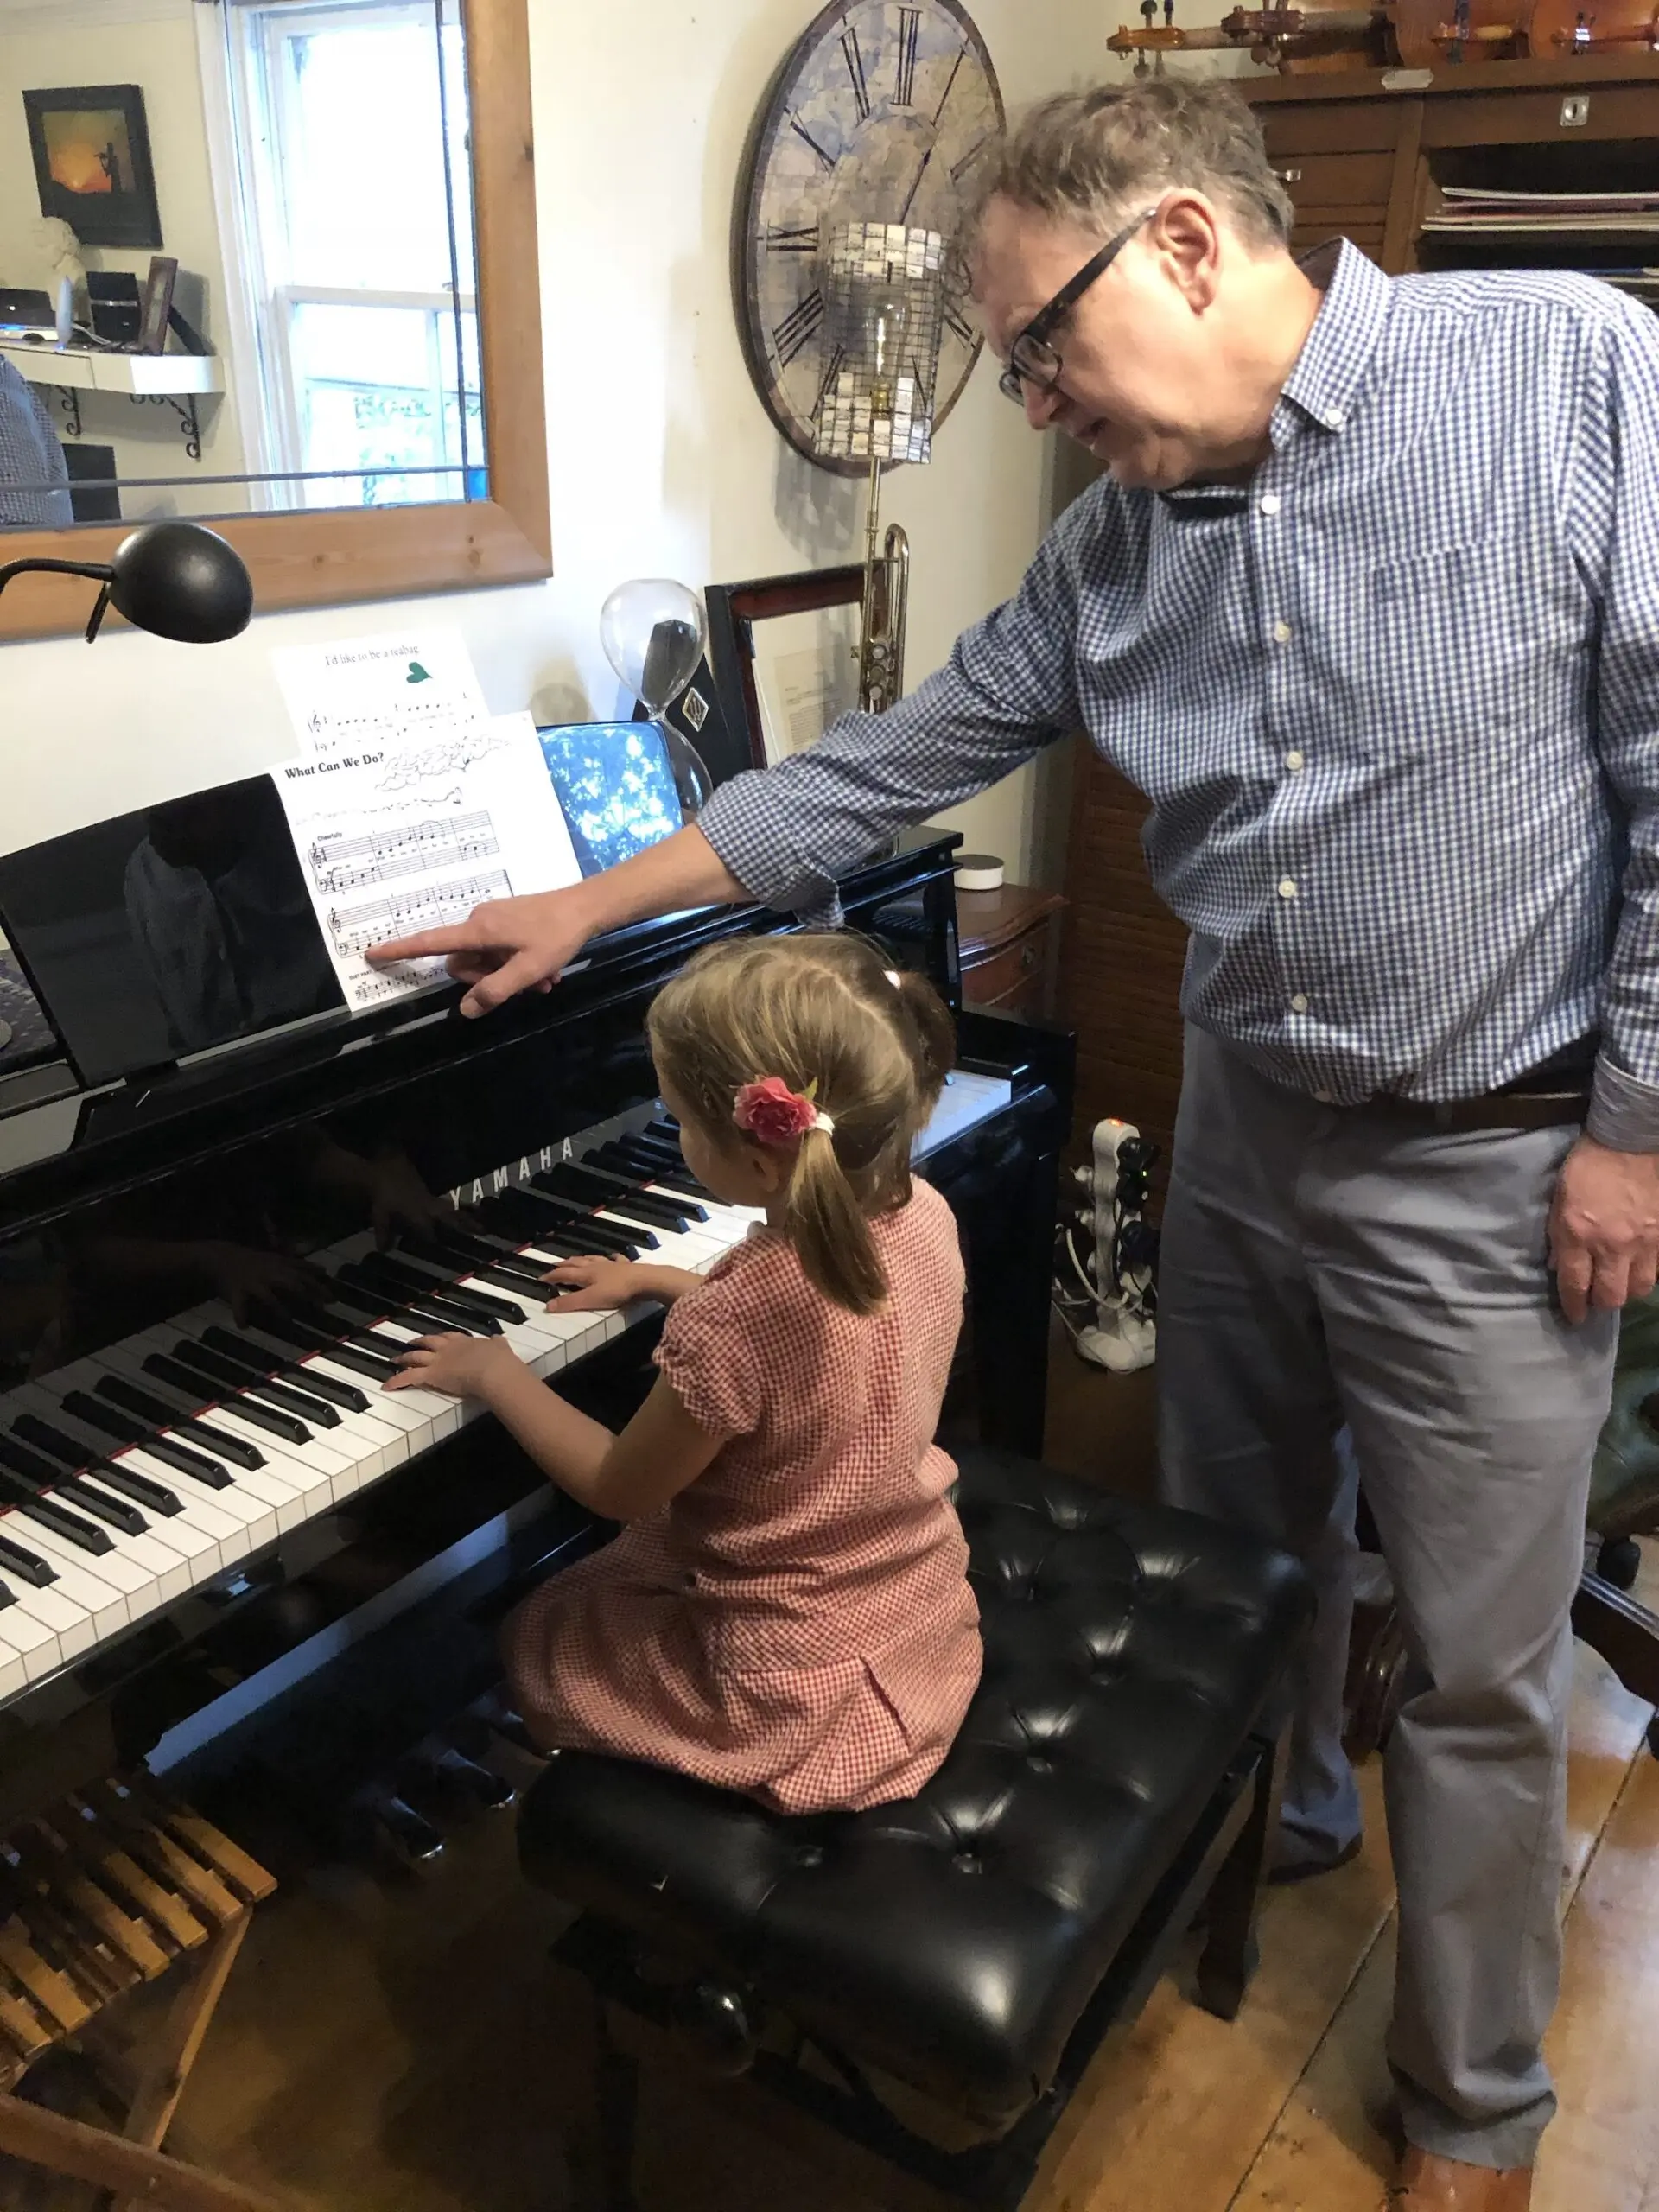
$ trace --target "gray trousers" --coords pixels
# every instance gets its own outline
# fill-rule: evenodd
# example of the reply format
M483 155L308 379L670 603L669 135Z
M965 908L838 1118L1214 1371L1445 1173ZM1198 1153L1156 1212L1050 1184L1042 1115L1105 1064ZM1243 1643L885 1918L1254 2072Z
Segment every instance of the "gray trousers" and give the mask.
M1285 1857L1327 1858L1358 1833L1359 1800L1341 1745L1343 1681L1353 1599L1355 1495L1362 1480L1394 1581L1411 1663L1406 1698L1386 1755L1385 1797L1400 1904L1399 1967L1389 2051L1408 2138L1429 2152L1497 2168L1529 2163L1555 2104L1540 2047L1558 1992L1571 1603L1582 1564L1589 1465L1610 1396L1618 1317L1605 1313L1573 1330L1559 1317L1546 1264L1548 1210L1572 1128L1450 1134L1382 1115L1331 1109L1266 1080L1208 1036L1190 1029L1160 1274L1160 1444L1165 1496L1277 1541L1307 1560L1319 1586L1319 1621L1298 1692L1282 1847Z

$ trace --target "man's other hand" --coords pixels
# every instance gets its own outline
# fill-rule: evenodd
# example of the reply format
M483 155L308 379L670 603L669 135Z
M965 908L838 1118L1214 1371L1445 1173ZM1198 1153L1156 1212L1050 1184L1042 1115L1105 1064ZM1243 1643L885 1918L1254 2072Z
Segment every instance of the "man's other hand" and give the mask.
M1549 1220L1549 1249L1562 1311L1572 1324L1581 1323L1592 1309L1615 1310L1649 1294L1659 1274L1659 1155L1613 1151L1586 1135L1573 1147L1561 1169Z
M460 1005L462 1014L472 1018L490 1011L524 989L549 990L592 931L583 904L575 888L484 903L476 908L466 922L367 948L366 959L376 963L427 957L443 957L450 976L471 987Z

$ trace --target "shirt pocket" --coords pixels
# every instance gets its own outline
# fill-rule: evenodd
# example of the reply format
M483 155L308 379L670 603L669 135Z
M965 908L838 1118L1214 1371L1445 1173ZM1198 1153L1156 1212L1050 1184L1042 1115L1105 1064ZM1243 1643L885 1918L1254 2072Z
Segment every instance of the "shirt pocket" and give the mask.
M1517 596L1512 549L1497 539L1472 539L1378 563L1370 570L1363 664L1373 743L1378 750L1418 752L1448 740L1486 737L1514 727L1525 715L1535 653Z

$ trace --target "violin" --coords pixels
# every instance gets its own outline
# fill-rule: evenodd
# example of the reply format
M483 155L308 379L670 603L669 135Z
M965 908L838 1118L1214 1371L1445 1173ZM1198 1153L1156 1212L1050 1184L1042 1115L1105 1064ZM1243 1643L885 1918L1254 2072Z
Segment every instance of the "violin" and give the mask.
M1230 49L1249 46L1255 60L1282 64L1286 57L1326 41L1353 41L1357 49L1373 36L1382 19L1379 7L1300 8L1287 7L1236 8L1218 23L1189 29L1174 24L1173 0L1164 0L1165 25L1154 25L1158 0L1142 0L1143 29L1122 26L1107 42L1109 50L1117 54Z
M1634 46L1659 51L1659 6L1655 0L1534 0L1527 29L1528 49L1535 58L1559 60Z
M1408 67L1435 67L1453 60L1472 62L1523 57L1531 52L1527 27L1530 0L1390 0L1389 14L1394 41L1402 65Z

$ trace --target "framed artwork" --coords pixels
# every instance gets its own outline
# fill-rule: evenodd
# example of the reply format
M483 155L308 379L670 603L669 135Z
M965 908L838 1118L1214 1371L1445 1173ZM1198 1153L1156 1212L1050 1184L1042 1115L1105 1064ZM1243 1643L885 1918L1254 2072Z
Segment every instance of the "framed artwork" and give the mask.
M143 354L161 354L165 349L178 270L177 260L170 257L152 257L143 300L139 332L134 350Z
M816 741L832 721L858 703L858 644L866 573L861 563L705 589L709 658L717 698L728 727L747 735L750 766L763 767Z
M135 85L24 90L22 95L42 215L67 220L84 245L123 248L159 248L162 241L142 90Z

